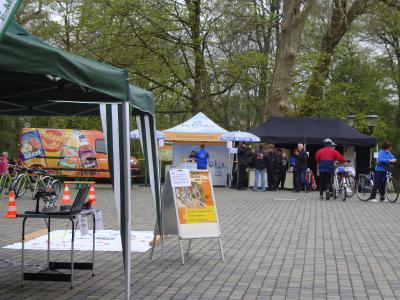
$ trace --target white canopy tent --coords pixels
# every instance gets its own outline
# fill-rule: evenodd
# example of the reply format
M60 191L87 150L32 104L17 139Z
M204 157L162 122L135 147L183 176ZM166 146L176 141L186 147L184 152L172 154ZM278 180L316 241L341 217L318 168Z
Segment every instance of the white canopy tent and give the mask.
M220 136L229 132L218 125L209 118L203 113L200 112L188 120L174 127L163 131L165 135L165 141L173 141L173 165L178 166L184 162L185 158L189 155L192 150L197 151L201 144L205 144L206 149L210 156L209 161L208 168L212 176L213 185L226 185L229 168L229 151L226 146L228 144L219 140Z

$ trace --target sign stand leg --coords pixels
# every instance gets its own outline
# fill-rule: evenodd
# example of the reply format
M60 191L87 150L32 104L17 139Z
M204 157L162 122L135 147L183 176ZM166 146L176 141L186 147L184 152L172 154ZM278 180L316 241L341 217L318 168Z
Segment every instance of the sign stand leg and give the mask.
M189 242L187 251L186 255L188 258L190 248L191 246L192 239L189 239Z
M183 249L182 240L183 239L179 238L179 243L181 255L182 263L184 266L185 262L184 253Z
M219 242L220 249L221 253L222 261L225 262L224 254L222 245L222 241L221 238L218 238Z

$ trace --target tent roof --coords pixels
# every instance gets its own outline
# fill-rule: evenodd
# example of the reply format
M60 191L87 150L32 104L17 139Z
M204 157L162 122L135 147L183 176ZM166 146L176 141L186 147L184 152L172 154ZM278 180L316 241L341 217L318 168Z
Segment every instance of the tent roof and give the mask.
M219 141L219 137L223 134L229 132L224 129L208 118L205 114L200 112L194 116L190 119L181 124L171 128L163 131L166 136L166 140L187 141Z
M172 132L195 133L207 133L214 134L218 133L223 134L229 132L224 129L207 117L204 113L200 112L194 116L190 119L181 124L163 131L166 132Z
M0 114L17 115L72 115L99 114L98 102L118 103L129 99L134 109L154 114L153 94L149 92L129 84L127 71L73 54L52 46L48 44L29 33L16 23L11 23L0 45ZM71 104L70 102L85 102Z
M298 143L317 144L322 144L324 138L330 138L339 145L348 145L370 147L376 145L376 139L359 132L339 119L333 118L314 118L292 117L271 117L270 119L250 131L252 133L260 137L261 141L276 144L294 144Z

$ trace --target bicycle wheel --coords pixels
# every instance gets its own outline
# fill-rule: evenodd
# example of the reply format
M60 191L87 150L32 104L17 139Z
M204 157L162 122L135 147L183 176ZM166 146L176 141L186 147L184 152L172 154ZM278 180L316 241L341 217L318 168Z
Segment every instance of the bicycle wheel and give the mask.
M36 181L32 194L32 199L35 200L36 198L36 194L41 191L44 191L45 190L45 186L41 178L38 178Z
M62 189L62 182L58 180L53 180L51 184L51 188L54 193L58 196L59 196Z
M398 184L397 183L394 178L391 177L387 179L386 186L386 196L389 201L393 203L397 201L399 194Z
M355 184L356 186L355 180L353 176L349 175L350 176L346 176L345 181L346 179L346 197L349 198L353 197L354 196Z
M25 175L21 174L22 175L19 175L15 181L15 188L14 186L15 193L15 197L17 198L21 197L25 194L26 190L26 179Z
M370 179L365 175L360 175L357 181L356 188L357 197L362 201L367 201L369 200L371 191L373 186Z
M354 176L352 175L348 175L347 177L349 186L353 192L354 192L354 191L356 187L356 180Z
M340 200L345 201L347 196L346 189L345 181L343 177L340 177L338 181L338 197Z
M1 175L0 180L0 195L3 190L5 186L6 180L6 174L2 174L4 175Z

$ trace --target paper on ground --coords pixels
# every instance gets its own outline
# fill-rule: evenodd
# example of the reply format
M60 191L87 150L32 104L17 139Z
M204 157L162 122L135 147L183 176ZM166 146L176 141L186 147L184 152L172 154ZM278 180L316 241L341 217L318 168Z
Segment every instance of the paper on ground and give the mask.
M96 230L95 249L97 251L122 251L120 232L115 230ZM131 236L132 242L131 246L132 252L142 253L147 251L151 248L149 243L153 238L153 231L132 231ZM71 230L56 230L51 232L50 237L50 250L64 250L69 251L71 248ZM75 238L74 249L80 251L92 251L92 231L83 237L78 229L75 233ZM47 234L46 234L25 242L25 249L30 250L47 250ZM18 242L4 247L8 249L22 249L22 243Z

